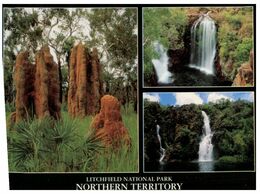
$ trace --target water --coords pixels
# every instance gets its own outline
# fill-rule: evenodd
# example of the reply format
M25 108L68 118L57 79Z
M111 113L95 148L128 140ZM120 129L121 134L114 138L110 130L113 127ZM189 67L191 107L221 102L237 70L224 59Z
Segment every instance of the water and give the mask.
M162 146L161 139L160 133L159 135L160 126L157 124L156 126L157 136L160 146L160 157L159 161L161 164L165 156L165 150Z
M209 118L205 112L203 111L202 110L203 120L204 118L203 134L201 138L201 141L199 145L199 161L213 161L213 146L211 140L213 135L211 131Z
M221 80L216 76L211 74L207 74L197 69L192 68L186 65L183 65L181 68L177 69L174 70L174 83L170 83L166 85L170 86L231 86L232 84L233 83L225 80ZM166 84L157 84L160 85L164 85Z
M152 59L152 61L154 68L155 69L158 81L158 84L168 84L173 82L172 75L172 73L168 71L168 63L169 59L167 55L166 51L161 44L157 41L153 43L154 48L158 55L159 54L160 59Z
M208 74L214 74L214 60L216 53L216 28L215 23L207 14L203 14L197 21L195 21L191 29L191 50L190 63L190 67L192 67L200 70Z
M234 171L253 171L254 169L254 164L253 162L233 163L227 163L216 161L205 162L195 161L173 161L162 164L158 162L145 162L145 171L148 172L194 172L192 171L199 172L210 172L227 171L225 172Z

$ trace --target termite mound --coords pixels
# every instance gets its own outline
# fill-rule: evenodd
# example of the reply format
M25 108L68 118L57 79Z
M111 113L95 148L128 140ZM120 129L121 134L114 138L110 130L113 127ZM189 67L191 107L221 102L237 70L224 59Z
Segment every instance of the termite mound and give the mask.
M69 65L69 80L68 103L68 110L70 115L74 117L78 116L81 117L97 113L100 107L100 98L102 95L102 89L101 85L100 72L101 67L98 57L97 49L95 47L91 53L81 42L71 50L70 60Z
M131 140L127 129L124 125L120 111L120 103L117 98L114 97L110 95L106 95L101 98L101 107L100 111L94 118L92 122L91 126L95 131L95 136L100 139L105 146L108 147L112 146L112 148L118 148L121 144L129 146L131 145Z

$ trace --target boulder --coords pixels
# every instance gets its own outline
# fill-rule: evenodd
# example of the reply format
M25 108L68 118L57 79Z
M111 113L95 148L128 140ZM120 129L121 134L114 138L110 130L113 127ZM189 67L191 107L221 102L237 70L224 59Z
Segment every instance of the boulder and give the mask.
M254 62L254 54L252 50L250 53L249 62L242 64L240 68L239 67L238 72L233 82L232 86L250 86L254 85L254 68L253 70Z

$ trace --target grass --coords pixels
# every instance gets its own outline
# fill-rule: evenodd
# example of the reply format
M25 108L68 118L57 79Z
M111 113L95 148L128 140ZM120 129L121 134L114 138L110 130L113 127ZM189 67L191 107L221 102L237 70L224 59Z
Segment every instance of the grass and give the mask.
M48 118L41 120L34 118L27 121L22 121L15 125L7 127L8 143L9 171L16 172L138 172L138 144L137 121L137 114L131 109L121 110L124 124L129 131L131 139L131 148L122 147L116 151L103 147L98 139L93 134L93 130L89 127L94 116L89 116L82 119L74 119L69 116L67 112L63 111L62 114L62 120L58 121Z

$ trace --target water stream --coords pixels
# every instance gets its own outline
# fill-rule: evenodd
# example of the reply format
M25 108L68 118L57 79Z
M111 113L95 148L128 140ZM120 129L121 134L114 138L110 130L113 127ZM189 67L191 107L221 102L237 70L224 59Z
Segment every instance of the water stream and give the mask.
M204 72L208 74L214 74L214 60L216 53L216 28L214 20L210 18L211 17L207 14L202 14L198 20L193 23L191 30L191 50L190 63L190 67L192 67Z
M162 45L157 41L156 40L153 44L155 51L159 56L159 59L152 59L152 61L154 68L155 69L158 81L158 84L168 84L173 82L172 75L172 73L168 71L168 63L169 59L167 55L166 49L164 49L163 45Z
M201 138L201 141L199 147L199 161L213 161L213 146L211 140L213 135L211 131L209 118L207 114L203 111L202 110L203 120L204 118L203 134Z
M157 123L156 128L157 136L160 146L160 157L159 161L161 164L165 156L165 150L162 146L161 139L161 137L159 133L160 129L160 127Z
M201 138L201 141L199 145L199 160L198 158L199 163L199 167L200 171L212 171L214 167L214 164L211 162L214 160L213 157L213 151L212 138L213 134L210 127L210 121L208 115L203 111L202 110L202 114L204 122L203 131L202 129L203 134Z

